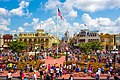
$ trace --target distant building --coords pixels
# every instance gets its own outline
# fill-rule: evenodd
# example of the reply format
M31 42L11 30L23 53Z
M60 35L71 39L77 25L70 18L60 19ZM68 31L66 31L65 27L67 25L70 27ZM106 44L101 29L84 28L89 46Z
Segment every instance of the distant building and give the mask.
M50 48L55 44L59 43L59 39L54 36L52 36L49 34L44 32L44 30L37 30L37 32L35 33L20 33L18 37L18 41L24 41L25 42L27 46L26 50L29 51L36 49L35 48L36 45L38 49L43 49Z
M3 37L3 46L4 48L8 48L9 47L8 44L9 43L12 41L13 41L13 36L10 34L4 34Z
M119 34L117 34L114 36L115 38L114 37L115 41L115 45L116 49L120 50L120 32Z
M17 41L18 35L17 34L13 34L13 41Z
M2 48L3 44L3 37L1 33L0 35L0 48Z
M100 39L102 46L103 49L107 51L113 50L114 44L115 46L115 42L114 37L115 39L114 34L105 34L101 33L100 35Z
M74 37L75 38L74 43L76 44L81 43L85 43L90 42L99 41L100 40L99 31L90 31L87 29L83 29L85 30L82 30L78 33L80 34L75 34Z
M64 42L69 42L70 38L68 30L65 32L63 39L62 37L62 41Z

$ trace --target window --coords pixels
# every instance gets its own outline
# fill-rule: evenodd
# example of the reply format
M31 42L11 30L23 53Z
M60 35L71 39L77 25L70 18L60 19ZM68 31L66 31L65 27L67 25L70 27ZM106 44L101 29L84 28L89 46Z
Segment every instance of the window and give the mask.
M102 39L101 38L101 42L104 42L106 40Z
M113 42L113 39L110 39L110 42Z
M109 42L109 39L106 39L106 42Z

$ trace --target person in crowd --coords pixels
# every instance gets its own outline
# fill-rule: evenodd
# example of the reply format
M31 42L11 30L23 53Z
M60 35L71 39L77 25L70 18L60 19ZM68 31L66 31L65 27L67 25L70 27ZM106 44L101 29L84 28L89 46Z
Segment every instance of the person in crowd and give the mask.
M52 66L50 70L51 80L53 80L54 74L54 69L53 70Z
M72 67L71 63L69 66L68 64L68 73L71 73Z
M80 72L81 70L81 69L78 65L76 68L76 72Z
M49 63L48 66L48 72L50 72L51 65Z
M73 75L70 75L69 80L74 80Z
M12 74L10 70L7 75L7 80L12 80Z
M30 67L28 62L26 66L26 71L29 71Z
M110 72L111 71L108 71L106 80L110 80L111 75Z
M17 65L15 64L13 64L13 68L15 73L17 72Z
M59 76L59 71L60 73L59 67L56 67L56 78L60 77Z
M42 68L40 68L39 71L40 75L40 79L43 80L44 78L44 74Z
M33 79L33 80L37 80L36 70L35 72L34 70Z
M109 62L109 66L112 66L112 59L110 57Z
M61 78L63 74L63 68L61 64L60 63L60 68L59 66L60 71L59 72Z
M51 80L50 74L48 72L45 77L45 80Z
M101 73L104 74L104 65L101 69Z
M118 74L117 72L114 76L114 80L120 80L119 76L118 78Z
M113 68L114 67L110 66L110 70L111 76L113 73Z
M95 80L100 80L101 69L99 67L98 70L96 73Z
M0 72L2 72L2 64L0 62Z
M88 67L88 74L91 75L92 73L93 68L92 67L90 64Z
M25 79L25 75L23 71L22 75L22 79L20 80L24 80Z
M9 63L9 70L11 70L13 66L13 63Z
M33 66L31 64L30 68L30 72L33 72Z
M108 68L109 67L109 63L107 62L106 64L106 68Z
M84 69L84 73L87 73L88 70L85 64Z
M22 80L22 76L23 70L21 68L20 73L20 79Z
M72 64L72 68L74 71L76 67L76 63L74 61Z

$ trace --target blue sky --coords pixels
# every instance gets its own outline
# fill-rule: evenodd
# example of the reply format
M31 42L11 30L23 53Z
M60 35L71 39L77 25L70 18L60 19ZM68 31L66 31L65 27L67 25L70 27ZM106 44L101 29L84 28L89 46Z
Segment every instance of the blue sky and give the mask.
M5 33L5 34L9 33L11 34L23 32L35 32L37 28L38 29L44 29L46 32L51 34L54 35L56 34L56 22L57 6L57 4L59 8L64 19L65 20L61 20L59 16L57 17L58 19L58 24L57 28L59 37L60 39L63 35L64 36L65 31L68 30L70 34L70 36L73 36L74 33L77 33L82 29L99 30L100 32L107 33L119 33L120 31L120 0L0 0L0 33ZM84 26L85 23L88 26Z

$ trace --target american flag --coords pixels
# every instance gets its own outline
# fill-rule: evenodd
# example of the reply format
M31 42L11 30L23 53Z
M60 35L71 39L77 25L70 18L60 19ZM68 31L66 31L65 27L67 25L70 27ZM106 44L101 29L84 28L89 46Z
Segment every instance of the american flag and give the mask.
M58 7L58 16L63 20L64 20L59 9Z

